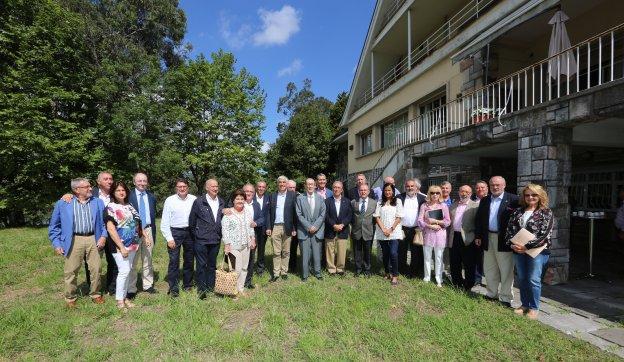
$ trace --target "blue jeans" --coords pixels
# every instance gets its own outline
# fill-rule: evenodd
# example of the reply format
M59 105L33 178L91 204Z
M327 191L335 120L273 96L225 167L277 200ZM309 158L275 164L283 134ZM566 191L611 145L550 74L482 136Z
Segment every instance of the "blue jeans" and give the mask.
M549 254L539 254L535 259L526 254L518 254L514 253L514 257L517 281L519 288L522 307L534 310L539 310L540 299L541 295L541 279L543 270L546 265L549 258Z
M383 259L384 269L386 274L390 274L394 277L397 277L399 273L398 268L398 251L399 241L396 239L389 240L377 240L381 246L383 255Z

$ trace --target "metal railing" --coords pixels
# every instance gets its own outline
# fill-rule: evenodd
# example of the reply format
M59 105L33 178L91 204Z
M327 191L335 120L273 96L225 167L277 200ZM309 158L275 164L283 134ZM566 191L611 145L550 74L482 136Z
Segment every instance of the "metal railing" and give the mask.
M554 55L502 78L408 121L398 133L391 146L384 150L375 167L384 168L399 150L409 145L424 141L432 142L433 138L483 122L497 121L501 123L501 116L598 86L605 83L624 78L624 23L577 44Z
M421 62L433 52L441 47L449 41L460 32L467 23L478 18L480 14L496 0L472 0L410 52L410 56L404 56L390 69L385 73L369 87L356 99L355 106L355 110L359 109L383 91L388 88L398 80L408 73L411 68ZM402 6L403 1L397 1L397 3L402 3L398 7Z
M381 26L379 31L378 34L382 32L385 27L400 8L405 4L406 0L390 0L393 2L392 3L384 13L382 17Z

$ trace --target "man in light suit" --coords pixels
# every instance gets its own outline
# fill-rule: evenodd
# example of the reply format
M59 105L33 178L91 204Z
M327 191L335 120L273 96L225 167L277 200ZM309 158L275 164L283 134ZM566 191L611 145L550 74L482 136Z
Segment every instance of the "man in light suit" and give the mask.
M371 256L372 242L374 234L374 220L373 215L377 205L377 201L369 196L370 190L368 184L364 183L359 186L359 198L351 200L351 204L353 212L351 234L351 238L353 242L355 251L355 262L356 266L355 275L358 276L362 274L368 277L371 275Z
M214 290L216 275L216 262L221 243L222 231L221 223L223 216L224 200L218 196L219 186L217 180L213 179L208 179L205 184L206 194L196 199L193 204L189 218L189 227L194 244L194 248L196 261L196 278L198 295L200 299L205 299L208 293Z
M71 188L74 196L69 203L62 200L57 201L52 214L49 227L49 238L57 255L65 255L64 275L66 304L70 308L75 308L77 296L77 276L85 256L90 272L90 295L94 303L101 304L105 302L100 293L101 251L105 245L107 234L103 221L104 203L99 199L92 196L92 189L88 180L84 178L76 178L71 181Z
M509 219L514 210L519 207L518 202L518 196L503 191L506 185L505 179L500 176L495 176L490 179L489 184L491 194L480 201L475 222L475 245L480 246L484 251L484 271L487 284L487 291L486 298L499 301L509 308L513 299L513 276L514 266L512 250L506 244L506 230Z
M296 226L296 216L295 209L296 197L295 193L291 191L287 191L287 185L288 179L282 175L277 178L278 189L277 192L273 193L270 198L269 222L266 234L271 237L273 248L273 275L269 282L276 282L280 276L284 279L288 279L288 273L290 253L290 248L291 238L297 235Z
M448 234L448 243L450 258L450 265L452 284L469 292L475 283L475 267L477 252L474 242L474 236L475 218L478 207L478 203L470 199L472 192L471 186L464 185L459 188L459 195L460 199L452 204L449 210L450 213L451 223ZM462 277L462 265L463 267L465 277Z
M296 203L296 211L298 222L297 228L302 257L302 279L305 283L309 277L310 259L312 256L313 266L313 272L316 278L322 280L321 269L321 254L322 242L324 235L324 225L326 210L324 199L319 194L315 192L315 180L309 177L305 183L306 192L298 197Z
M151 191L147 190L148 184L148 179L145 173L139 172L134 175L133 181L135 186L131 191L129 197L129 202L135 209L139 213L143 230L143 236L139 245L128 280L128 298L131 299L136 295L137 289L137 277L139 261L142 265L142 283L143 291L153 294L157 292L154 287L154 275L152 255L154 244L156 240L156 200L154 195Z
M346 255L349 233L349 228L352 218L351 202L347 198L343 196L343 185L341 181L335 181L332 186L333 195L325 200L326 206L325 229L325 253L327 269L330 275L344 275L345 271Z

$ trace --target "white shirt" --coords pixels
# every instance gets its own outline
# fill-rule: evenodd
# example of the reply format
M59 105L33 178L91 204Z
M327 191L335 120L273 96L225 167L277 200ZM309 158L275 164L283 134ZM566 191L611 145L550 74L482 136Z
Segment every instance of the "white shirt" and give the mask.
M406 227L416 227L417 225L418 211L419 205L418 201L417 194L413 196L406 195L405 202L403 208L403 212L402 225Z
M529 210L524 212L522 218L522 225L520 225L524 228L525 227L527 222L531 217L534 211L533 210Z
M382 225L387 228L392 227L397 217L398 218L403 218L403 209L402 202L399 198L396 201L396 206L386 205L382 205L379 201L378 203L373 217L380 217ZM386 240L395 239L402 240L404 237L402 228L397 226L394 230L389 236L385 236L380 228L376 226L375 233L375 239L380 240Z
M342 197L338 198L333 198L335 199L334 204L335 202L336 213L337 218L339 216L341 201Z
M264 195L261 197L256 194L255 198L258 203L259 203L260 209L261 210L262 210L264 205L263 204Z
M105 206L107 206L110 202L110 194L105 195L101 190L100 190L98 194L98 198L102 200L103 201Z
M284 207L286 195L287 194L286 192L282 193L277 192L276 208L275 215L275 219L274 223L277 224L283 224L284 222Z
M315 212L314 211L315 203L315 194L313 193L311 194L306 194L308 201L308 202L310 206L311 213Z
M213 199L207 194L206 193L206 198L209 205L212 211L215 222L217 221L217 217L219 206L219 201L218 196Z
M188 227L189 217L193 203L196 199L196 196L188 194L185 199L180 198L178 194L175 194L168 197L165 201L163 208L160 230L166 241L173 240L173 238L170 227L179 228L184 228Z
M145 215L145 219L146 217L145 224L149 226L152 222L150 212L150 208L147 190L144 190L146 191L142 191L146 194L144 195ZM137 199L137 204L139 209L140 209L141 205L141 194L142 192L135 188L135 191ZM140 214L140 210L136 211Z
M361 212L362 202L364 202L364 214L367 210L368 204L368 197L364 199L360 198L358 201L357 206L358 210L360 210Z
M251 216L251 218L252 222L255 218L254 214L253 199L252 202L249 202L245 201L244 207L250 212Z
M498 217L497 219L499 209L503 198L504 192L497 197L493 195L491 197L490 209L489 218L489 231L500 232L498 222Z

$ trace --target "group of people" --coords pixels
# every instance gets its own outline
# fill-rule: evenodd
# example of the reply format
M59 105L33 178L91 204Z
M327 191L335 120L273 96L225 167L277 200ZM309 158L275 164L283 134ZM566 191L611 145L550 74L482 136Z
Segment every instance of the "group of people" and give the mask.
M304 283L312 276L321 280L323 264L329 276L345 274L349 241L355 264L354 276L371 276L371 256L374 242L380 247L385 278L394 286L399 283L399 275L431 281L432 260L435 283L442 287L445 253L447 249L452 285L467 291L486 278L487 297L510 307L513 299L514 265L521 296L521 306L514 311L534 319L538 316L542 273L549 257L550 236L553 226L553 213L548 207L548 197L541 185L529 184L522 188L521 198L505 191L505 179L499 176L476 183L474 196L470 185L461 185L457 201L451 199L452 185L448 182L430 186L424 195L419 179L406 179L403 193L398 190L392 177L385 177L383 186L371 190L364 174L357 174L355 188L345 190L342 181L335 181L329 190L326 175L320 174L315 178L306 178L302 194L297 192L295 182L284 176L277 177L277 191L268 194L265 181L245 185L226 200L219 196L219 182L213 178L205 182L205 194L197 197L189 193L189 183L180 177L175 183L176 192L164 201L160 230L167 243L169 262L167 278L171 297L179 296L179 266L181 253L183 260L182 286L187 291L192 288L194 279L199 298L203 299L214 290L218 255L221 245L238 273L238 296L245 296L245 289L254 289L253 276L265 273L265 249L269 239L273 250L271 282L288 278L289 271L297 268L297 248L301 255L300 278ZM137 272L141 263L143 291L155 294L152 260L152 252L156 238L155 217L156 199L148 189L147 175L138 172L133 179L135 187L131 190L121 181L114 182L111 173L103 172L98 175L97 188L92 189L87 179L79 178L71 181L72 194L65 195L55 205L49 228L50 239L57 253L65 256L65 297L69 307L76 306L76 277L84 259L90 284L90 294L95 303L103 303L100 287L100 263L102 251L106 253L108 264L106 290L115 296L119 308L130 308L137 291ZM522 228L533 234L535 238L522 246L511 240ZM535 248L540 253L526 253Z

